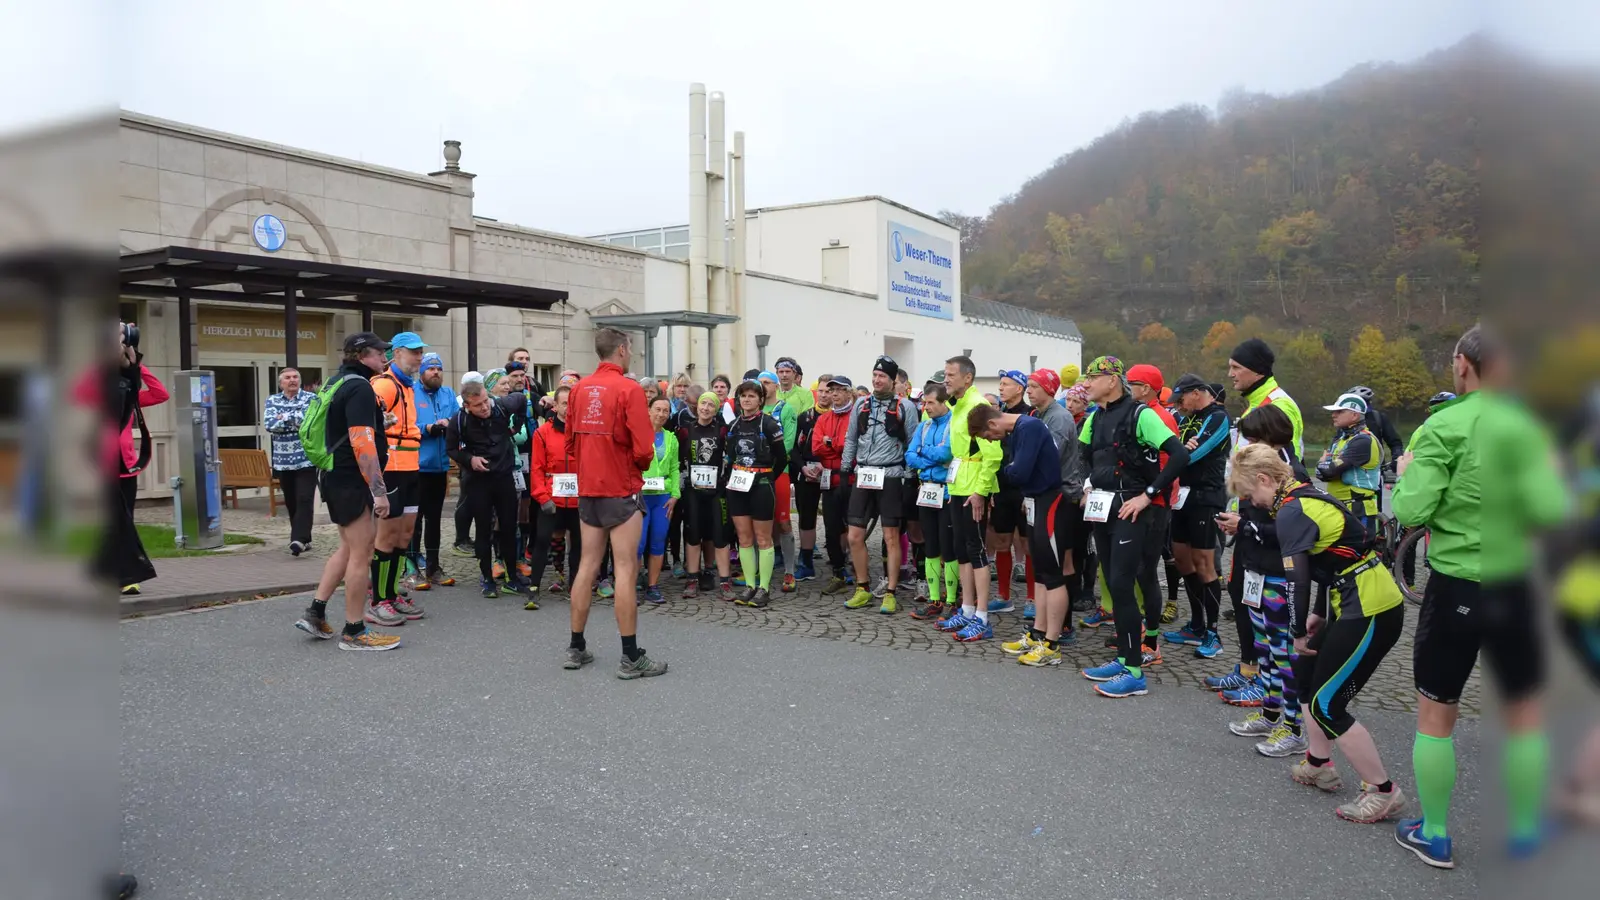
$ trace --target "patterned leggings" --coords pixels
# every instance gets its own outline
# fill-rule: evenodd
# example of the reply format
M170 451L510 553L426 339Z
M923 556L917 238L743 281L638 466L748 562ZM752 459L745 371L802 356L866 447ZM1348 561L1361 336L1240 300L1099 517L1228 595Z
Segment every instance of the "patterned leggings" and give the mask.
M1289 629L1289 617L1285 592L1286 580L1278 578L1267 578L1264 584L1261 608L1248 608L1254 634L1254 644L1261 674L1266 684L1267 696L1263 703L1263 714L1270 720L1278 721L1280 712L1283 721L1295 735L1301 734L1301 708L1293 667L1298 658Z

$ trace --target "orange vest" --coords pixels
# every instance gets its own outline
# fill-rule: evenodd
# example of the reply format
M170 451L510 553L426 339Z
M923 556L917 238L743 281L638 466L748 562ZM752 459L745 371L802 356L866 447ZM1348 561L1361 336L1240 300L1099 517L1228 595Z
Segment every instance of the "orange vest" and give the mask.
M417 413L411 389L403 384L388 370L371 378L371 384L383 410L397 419L384 430L388 443L388 455L385 470L396 472L417 472L420 466L421 432L417 422Z

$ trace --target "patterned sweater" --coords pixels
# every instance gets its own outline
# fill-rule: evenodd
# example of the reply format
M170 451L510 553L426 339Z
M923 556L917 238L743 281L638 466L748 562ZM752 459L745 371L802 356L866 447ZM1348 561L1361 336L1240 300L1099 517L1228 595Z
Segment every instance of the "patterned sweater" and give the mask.
M265 426L271 437L271 465L273 470L280 471L303 469L312 466L302 447L298 432L307 407L313 395L302 388L293 399L287 397L281 392L270 396L266 401L263 419Z

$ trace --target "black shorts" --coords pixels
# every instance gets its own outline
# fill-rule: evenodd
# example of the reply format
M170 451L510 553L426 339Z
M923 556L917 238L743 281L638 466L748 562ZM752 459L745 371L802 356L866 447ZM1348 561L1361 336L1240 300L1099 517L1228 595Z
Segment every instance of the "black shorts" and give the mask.
M582 524L609 530L623 525L636 514L643 515L644 509L639 494L623 497L579 497L579 519Z
M1371 617L1341 617L1323 626L1308 642L1308 648L1316 653L1309 666L1309 683L1301 683L1299 694L1302 704L1310 704L1312 718L1330 740L1337 740L1356 723L1347 708L1401 636L1404 620L1404 605L1397 606Z
M921 508L917 504L917 497L921 484L920 480L909 476L904 479L901 490L903 505L901 516L902 524L920 523L921 515Z
M1536 616L1527 582L1485 585L1435 572L1430 572L1416 628L1413 665L1416 689L1423 697L1445 704L1456 704L1475 664L1481 646L1487 650L1493 676L1503 700L1518 701L1542 686L1544 672L1536 630Z
M777 506L776 490L770 475L760 474L747 492L728 490L725 495L728 516L733 517L747 517L755 521L774 521Z
M731 523L727 515L724 502L717 491L689 489L684 496L678 508L686 508L684 522L686 542L691 545L699 545L709 541L717 548L725 548L730 545Z
M1192 549L1213 550L1218 547L1220 531L1215 517L1222 511L1222 507L1198 503L1191 497L1182 510L1173 510L1171 514L1171 543L1186 545Z
M951 531L955 550L954 557L958 563L980 568L988 568L991 562L987 552L986 536L989 523L987 514L982 521L974 521L969 503L970 496L952 496L947 500L946 510L951 522ZM948 551L945 556L946 560L952 558Z
M388 491L389 510L384 519L397 519L404 515L416 515L420 506L420 482L419 473L415 471L385 471L383 478Z
M847 525L866 528L874 518L885 528L899 528L905 511L905 478L896 476L885 476L882 490L863 489L857 484L851 491L846 519ZM914 506L915 493L910 496Z
M955 559L954 538L948 513L949 504L948 499L942 507L918 507L918 519L921 525L924 551L928 559Z
M320 473L320 492L331 519L338 526L347 526L355 522L364 515L370 515L373 508L371 493L364 478L357 469L338 468Z
M1035 579L1046 591L1065 587L1066 571L1072 568L1072 554L1076 531L1083 527L1080 509L1058 489L1053 489L1033 500L1033 517L1029 527L1029 558L1032 562Z
M1009 490L1001 490L993 499L989 516L991 529L998 534L1013 534L1026 524L1024 520L1023 499L1021 493Z

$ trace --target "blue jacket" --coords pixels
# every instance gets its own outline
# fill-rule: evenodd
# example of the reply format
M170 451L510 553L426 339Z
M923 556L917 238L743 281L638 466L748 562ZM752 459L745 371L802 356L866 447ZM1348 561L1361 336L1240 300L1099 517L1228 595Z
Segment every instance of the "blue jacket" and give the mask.
M950 430L951 413L947 412L944 416L934 419L928 419L919 423L908 445L905 458L906 464L916 470L919 478L925 482L945 483L948 476L948 464L952 458Z
M419 472L447 472L451 461L447 454L446 437L442 434L436 437L428 435L428 428L434 421L448 423L460 409L458 398L450 386L444 383L435 391L428 390L419 377L412 388L417 414L417 425L424 435L420 445Z
M1011 435L1012 458L1000 471L999 478L1002 485L1020 489L1025 497L1040 497L1050 490L1062 488L1060 454L1057 450L1054 439L1048 428L1041 419L1029 416L1020 416Z

